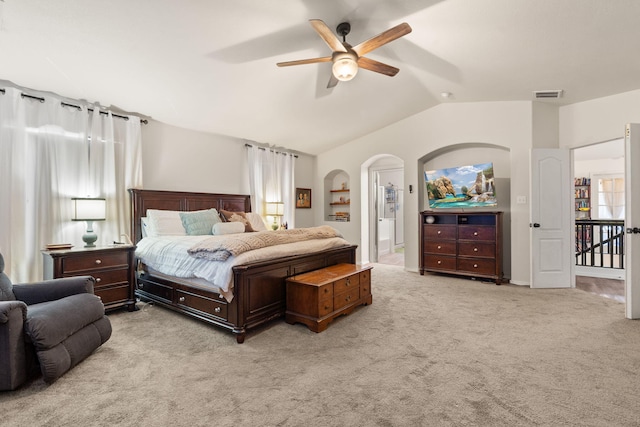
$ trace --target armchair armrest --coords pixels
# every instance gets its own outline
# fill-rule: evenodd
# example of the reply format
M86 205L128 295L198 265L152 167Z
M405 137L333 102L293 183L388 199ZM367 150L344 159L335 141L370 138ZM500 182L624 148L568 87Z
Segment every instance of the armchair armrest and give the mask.
M0 324L4 324L8 322L12 318L17 315L11 312L21 310L22 312L22 320L25 321L26 319L27 307L25 303L21 301L0 301ZM15 328L21 331L21 328Z
M76 276L74 277L69 277L24 284L13 284L13 291L17 299L24 302L29 305L60 299L72 295L83 293L94 293L94 289L95 279L91 276Z

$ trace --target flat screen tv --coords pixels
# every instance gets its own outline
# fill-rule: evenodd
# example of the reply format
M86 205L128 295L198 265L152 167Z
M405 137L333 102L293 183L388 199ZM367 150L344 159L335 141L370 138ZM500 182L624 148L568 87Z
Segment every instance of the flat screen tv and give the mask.
M425 171L426 189L430 208L434 209L441 208L466 208L489 207L497 205L493 167L491 162L471 165L461 166L435 170Z

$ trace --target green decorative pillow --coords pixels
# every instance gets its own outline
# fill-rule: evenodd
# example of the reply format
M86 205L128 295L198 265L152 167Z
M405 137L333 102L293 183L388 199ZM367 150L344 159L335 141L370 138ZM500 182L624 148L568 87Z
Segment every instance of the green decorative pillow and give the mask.
M221 221L218 213L215 208L210 208L212 209L189 212L180 212L182 223L187 235L203 235L212 234L212 229L213 225Z

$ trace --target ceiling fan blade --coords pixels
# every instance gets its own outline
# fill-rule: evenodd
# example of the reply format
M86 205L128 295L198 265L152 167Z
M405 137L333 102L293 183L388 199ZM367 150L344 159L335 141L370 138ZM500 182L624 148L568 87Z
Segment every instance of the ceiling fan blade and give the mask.
M310 19L309 21L315 30L325 42L333 50L331 51L347 52L347 50L340 40L322 20L316 19Z
M279 67L308 64L318 63L325 62L330 62L333 58L329 56L330 57L323 57L307 59L290 61L280 62L276 64Z
M374 50L411 32L412 28L406 23L402 23L392 28L357 45L353 49L359 57L360 57Z
M331 76L327 86L327 89L335 87L338 83L339 81L331 72Z
M393 77L399 72L398 68L364 57L360 57L358 60L358 66L361 68L383 74L389 76Z

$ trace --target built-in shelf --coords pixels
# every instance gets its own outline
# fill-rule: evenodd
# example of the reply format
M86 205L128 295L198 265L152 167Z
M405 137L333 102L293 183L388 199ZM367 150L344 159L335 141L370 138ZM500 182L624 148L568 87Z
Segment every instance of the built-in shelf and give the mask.
M325 220L329 221L346 222L350 221L350 214L349 210L350 205L349 186L349 176L344 170L335 170L326 175L324 182L325 188ZM341 210L336 210L341 208Z

